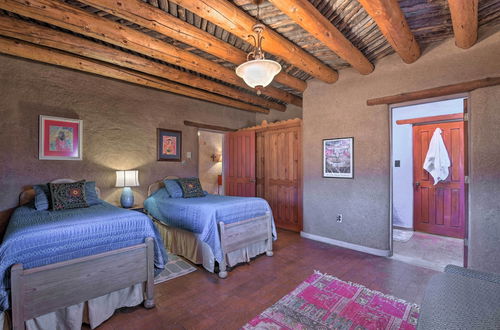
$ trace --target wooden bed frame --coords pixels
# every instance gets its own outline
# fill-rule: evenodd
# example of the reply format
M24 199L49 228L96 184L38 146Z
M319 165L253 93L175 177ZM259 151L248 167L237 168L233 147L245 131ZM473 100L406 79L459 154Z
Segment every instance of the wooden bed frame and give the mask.
M115 291L126 288L139 283L145 283L146 290L145 308L154 308L154 239L148 236L143 243L98 254L24 270L22 264L16 264L11 267L12 326L14 330L25 328L24 321L66 307L108 294ZM32 188L20 194L20 206L29 202L36 196ZM51 182L56 183L76 182L71 179L59 179ZM96 191L99 197L101 192L96 186Z
M265 215L258 217L242 220L228 225L223 222L218 222L219 230L219 235L223 256L223 260L219 267L219 278L225 278L228 276L227 269L227 254L233 251L249 246L254 243L265 241L267 245L266 255L270 257L273 256L272 245L272 220L271 213L267 212ZM153 193L164 187L163 181L169 179L179 179L175 176L169 176L148 186L148 198ZM168 226L148 213L149 216L156 222L164 226Z

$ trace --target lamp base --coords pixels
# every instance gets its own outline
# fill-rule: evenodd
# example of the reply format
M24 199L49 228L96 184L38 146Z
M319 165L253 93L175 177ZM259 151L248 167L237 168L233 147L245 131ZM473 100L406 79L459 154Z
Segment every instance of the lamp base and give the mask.
M122 207L125 208L131 208L134 204L134 197L133 192L130 187L124 187L124 188L121 195L120 202Z

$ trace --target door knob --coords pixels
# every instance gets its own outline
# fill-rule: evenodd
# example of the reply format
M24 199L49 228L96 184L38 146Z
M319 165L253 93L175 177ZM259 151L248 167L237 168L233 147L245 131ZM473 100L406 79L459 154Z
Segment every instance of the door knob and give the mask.
M415 189L416 187L417 191L420 185L420 182L416 182L415 185Z
M251 183L256 182L256 180L252 178L253 179L249 179L249 182L253 182Z

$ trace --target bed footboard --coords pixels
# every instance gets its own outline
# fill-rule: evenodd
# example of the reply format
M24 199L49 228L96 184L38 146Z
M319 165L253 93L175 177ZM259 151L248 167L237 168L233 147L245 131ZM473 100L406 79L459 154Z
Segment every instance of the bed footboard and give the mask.
M271 213L267 212L265 215L229 224L225 224L224 222L219 222L219 227L222 251L223 253L223 261L220 266L219 277L222 278L227 278L227 273L226 269L227 265L227 253L246 247L254 243L265 241L267 245L266 254L268 256L273 256L272 245L272 220Z
M30 269L24 270L22 264L17 264L11 267L12 316L13 330L24 329L24 321L66 307L119 290L142 282L146 282L146 298L143 305L147 308L154 308L154 243L153 238L147 237L144 243L107 252Z

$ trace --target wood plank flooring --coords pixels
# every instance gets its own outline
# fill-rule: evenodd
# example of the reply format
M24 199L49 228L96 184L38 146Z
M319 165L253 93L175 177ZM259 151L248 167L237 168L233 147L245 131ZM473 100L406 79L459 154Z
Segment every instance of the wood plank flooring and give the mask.
M302 238L296 233L280 230L274 246L274 257L259 256L249 264L244 264L234 268L229 274L228 278L223 280L201 268L193 273L165 282L155 286L155 294L156 308L149 310L139 307L117 311L114 316L98 328L100 329L237 329L291 291L300 283L316 270L333 275L343 280L360 283L374 290L378 290L415 303L421 303L424 289L428 281L436 272L383 257L378 257Z

